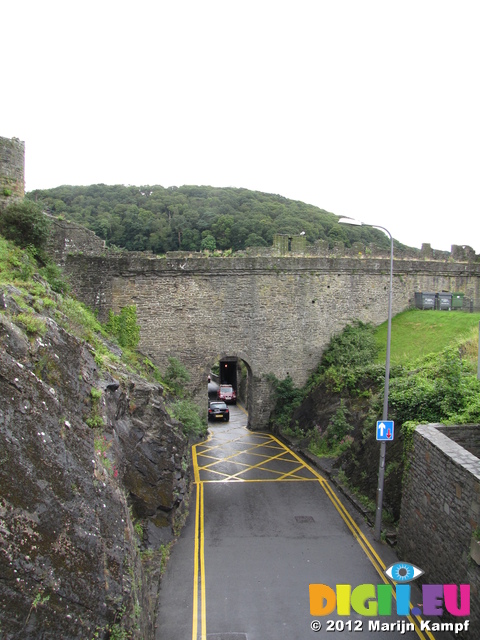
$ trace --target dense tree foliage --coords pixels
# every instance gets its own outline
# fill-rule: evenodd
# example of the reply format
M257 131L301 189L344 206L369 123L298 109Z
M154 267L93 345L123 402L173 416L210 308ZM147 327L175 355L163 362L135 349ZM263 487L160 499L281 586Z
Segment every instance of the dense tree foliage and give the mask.
M27 196L55 215L62 215L89 228L111 245L133 250L148 251L160 254L173 250L201 250L207 248L242 250L250 246L272 246L274 234L298 234L304 230L308 242L312 243L319 239L329 242L330 246L341 239L348 246L357 240L366 244L374 242L380 246L389 247L388 240L382 232L370 227L352 227L339 225L337 216L314 206L275 195L238 188L217 188L206 186L187 186L177 187L106 185L100 184L88 186L61 186L53 189L32 191Z
M49 229L48 219L43 214L40 206L29 200L16 201L7 207L0 216L0 233L6 238L13 241L21 248L33 247L37 250L43 249L47 240Z

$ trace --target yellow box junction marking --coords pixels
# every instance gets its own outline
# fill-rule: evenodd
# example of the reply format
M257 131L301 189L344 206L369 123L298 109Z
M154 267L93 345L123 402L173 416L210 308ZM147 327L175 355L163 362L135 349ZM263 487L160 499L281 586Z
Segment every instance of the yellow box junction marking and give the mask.
M223 441L212 441L211 435L206 442L193 445L192 452L195 482L197 486L195 533L195 551L192 640L198 640L198 607L199 595L198 591L200 583L200 606L201 640L206 640L206 609L204 543L204 484L223 482L252 482L315 481L319 483L384 583L396 585L395 581L390 581L384 573L386 566L361 531L326 479L274 436L269 434L246 432L245 436ZM413 625L420 640L436 640L429 630L424 631L420 629L421 616L413 616L409 614L408 619ZM290 471L280 471L266 467L270 462L293 463L297 466ZM215 465L229 463L240 468L235 472L230 474L214 469ZM263 458L255 464L248 464L234 459L243 454ZM271 478L260 477L246 478L240 476L253 471L273 474ZM222 447L228 447L228 455L222 456ZM208 474L219 475L218 479L208 479ZM272 455L262 453L259 449L271 451ZM295 475L300 471L307 472L306 476ZM240 448L231 454L232 445ZM249 442L243 443L244 438L248 438Z

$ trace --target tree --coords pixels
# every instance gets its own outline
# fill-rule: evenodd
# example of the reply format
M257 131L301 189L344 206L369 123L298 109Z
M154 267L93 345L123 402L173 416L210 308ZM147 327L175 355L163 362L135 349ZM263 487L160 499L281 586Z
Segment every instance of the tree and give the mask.
M228 249L232 247L231 240L231 235L232 229L234 225L234 217L231 215L222 215L217 218L217 220L212 226L212 231L215 237L217 245L220 249Z
M200 246L200 232L196 229L187 228L184 232L182 236L181 245L181 249L184 250L197 251Z
M245 244L246 247L263 247L268 246L267 242L261 237L255 233L251 233L247 238Z
M337 242L342 242L348 247L350 246L350 242L349 238L348 233L345 228L339 225L335 225L328 231L329 244L331 248Z
M203 239L201 243L201 250L204 251L215 251L216 247L216 242L215 238L211 235L206 235Z
M39 206L33 202L25 199L26 200L11 203L0 216L0 231L4 237L16 243L19 247L24 248L32 246L40 250L45 247L49 231L49 223L48 219Z

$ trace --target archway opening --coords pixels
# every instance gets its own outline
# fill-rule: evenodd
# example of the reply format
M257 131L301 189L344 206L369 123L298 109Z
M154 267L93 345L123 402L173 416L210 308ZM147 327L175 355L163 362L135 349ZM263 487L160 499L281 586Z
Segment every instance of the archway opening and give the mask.
M247 361L238 356L222 354L215 357L211 364L207 373L208 381L208 397L209 401L216 400L219 396L219 392L226 388L227 393L226 400L227 404L234 404L238 403L248 414L249 406L251 406L252 382L253 378L251 368ZM232 398L228 391L229 386L234 392L234 397Z

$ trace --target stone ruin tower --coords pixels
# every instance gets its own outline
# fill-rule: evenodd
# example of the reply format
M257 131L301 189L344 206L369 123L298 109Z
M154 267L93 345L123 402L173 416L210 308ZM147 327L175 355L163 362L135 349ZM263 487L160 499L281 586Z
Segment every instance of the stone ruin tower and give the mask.
M0 137L0 211L15 199L23 199L25 192L25 143L16 138L9 139L9 138Z

